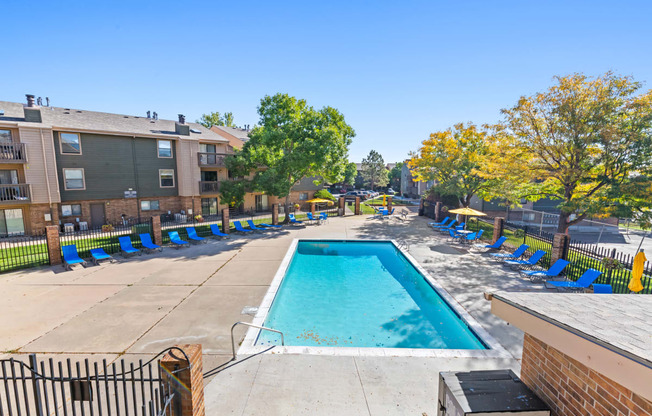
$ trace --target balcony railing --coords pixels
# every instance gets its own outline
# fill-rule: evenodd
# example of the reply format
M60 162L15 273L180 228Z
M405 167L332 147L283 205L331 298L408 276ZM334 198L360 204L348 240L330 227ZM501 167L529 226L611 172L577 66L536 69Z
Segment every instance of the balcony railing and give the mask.
M24 163L27 161L26 156L26 147L25 143L0 143L0 163Z
M200 181L199 184L199 188L200 194L214 194L219 193L220 187L220 182L216 181Z
M225 158L228 154L222 153L198 152L198 163L200 167L225 167Z
M30 184L14 184L8 185L4 184L0 186L0 203L25 203L30 201Z

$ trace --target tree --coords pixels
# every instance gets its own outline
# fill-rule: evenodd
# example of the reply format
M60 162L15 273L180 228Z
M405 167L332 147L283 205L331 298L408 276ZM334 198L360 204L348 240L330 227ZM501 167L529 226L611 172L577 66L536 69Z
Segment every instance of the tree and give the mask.
M228 204L231 207L236 207L244 203L244 198L247 192L251 192L253 188L251 181L244 179L239 179L220 182L220 191L222 203ZM229 154L225 159L225 165L232 177L239 178L245 178L255 167L245 156L241 150L235 149L233 154Z
M355 162L351 162L346 165L344 173L344 178L342 182L343 183L347 185L354 185L355 180L357 176L357 166Z
M322 189L317 191L314 193L314 198L319 199L325 199L333 201L336 201L336 198L326 189Z
M390 170L389 175L389 186L393 188L395 190L400 189L401 178L402 172L402 168L404 164L403 162L399 162Z
M225 113L222 115L218 112L214 112L207 114L203 114L199 120L195 121L207 128L210 128L215 125L218 126L235 127L233 114L230 112Z
M496 181L481 175L480 171L491 149L490 143L491 139L487 131L478 128L472 123L465 125L461 123L456 125L451 129L430 134L429 138L422 142L422 147L408 160L408 165L416 181L435 181L432 191L444 195L454 195L463 207L468 207L473 195L485 196Z
M259 126L255 127L250 134L250 138L243 147L243 153L248 161L255 166L261 167L254 177L254 188L285 199L285 210L289 213L290 201L290 194L292 187L305 177L319 177L329 182L334 183L341 181L346 167L348 148L355 133L353 129L346 123L342 114L331 106L316 110L304 100L279 93L273 96L265 96L257 110L260 117Z
M610 72L596 78L580 74L556 78L557 83L545 92L521 98L513 108L502 110L505 119L496 136L496 146L502 150L504 156L490 164L487 174L501 177L506 185L502 190L512 200L523 198L535 201L544 197L559 201L560 215L557 232L566 233L569 227L590 216L609 215L632 204L640 205L643 200L652 201L652 192L636 186L637 173L650 167L652 152L652 91L637 95L642 85L630 78L617 76ZM638 196L634 198L627 194L638 188Z
M369 185L370 189L374 190L376 186L385 186L388 182L388 172L386 168L385 163L381 155L374 150L371 150L367 157L362 160L361 174L365 183Z

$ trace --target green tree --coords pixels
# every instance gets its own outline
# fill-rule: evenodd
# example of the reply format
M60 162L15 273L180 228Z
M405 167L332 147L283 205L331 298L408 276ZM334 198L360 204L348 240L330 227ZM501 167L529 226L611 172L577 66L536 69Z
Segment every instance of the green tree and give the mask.
M351 162L346 165L346 166L344 174L344 178L342 182L347 185L354 185L355 180L357 176L357 166L355 162Z
M362 160L361 174L365 183L369 185L370 189L374 190L376 186L385 186L388 182L388 172L381 154L372 149L367 157Z
M244 202L244 198L247 192L253 191L253 185L251 181L244 179L255 167L245 156L241 150L235 149L233 154L228 155L225 159L225 165L229 172L230 176L243 179L224 181L220 181L220 191L222 203L228 204L231 208L239 206Z
M291 189L304 177L319 177L331 183L342 181L347 162L348 147L355 131L346 123L342 114L331 106L317 110L307 104L305 100L279 93L273 96L265 96L257 110L260 117L259 126L254 128L250 134L250 138L243 147L243 153L248 161L255 166L261 167L254 177L254 188L285 199L285 211L289 213Z
M218 112L214 112L207 114L203 114L199 120L195 121L207 128L211 128L213 126L218 126L235 127L233 114L230 112L225 113L222 115Z
M399 162L389 171L389 186L397 192L399 192L401 180L402 168L404 164L403 162Z
M569 227L590 216L613 215L616 211L625 209L628 205L640 210L642 201L652 201L652 192L637 184L640 171L648 169L652 160L652 90L640 94L641 84L628 77L621 77L609 72L595 79L582 74L555 78L557 83L545 92L521 98L513 108L502 110L505 119L495 144L503 154L494 160L487 172L487 177L501 177L507 185L501 190L511 200L522 198L533 200L548 198L558 201L561 212L557 231L564 234ZM636 198L629 193L636 191Z
M317 191L314 193L314 198L325 199L332 200L330 201L334 201L337 199L326 189L322 189Z

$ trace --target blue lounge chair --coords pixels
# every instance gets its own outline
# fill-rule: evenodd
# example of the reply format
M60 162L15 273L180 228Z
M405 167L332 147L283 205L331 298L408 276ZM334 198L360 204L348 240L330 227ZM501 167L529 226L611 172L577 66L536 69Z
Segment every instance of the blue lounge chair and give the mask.
M495 243L491 244L477 244L472 247L479 248L483 248L491 250L495 250L500 249L500 248L504 243L507 239L505 236L501 236Z
M262 231L266 230L264 229L266 228L261 228L256 226L253 221L254 220L247 220L248 225L251 230Z
M254 232L252 231L254 230L246 229L241 225L240 221L234 221L234 224L236 231L244 233Z
M462 223L455 227L455 229L459 231L464 230L465 224L465 222Z
M449 234L449 241L452 242L456 241L460 241L465 237L461 234L457 234L454 230L448 230Z
M177 231L170 231L168 233L171 243L173 243L176 248L180 248L189 244L187 241L181 240Z
M591 268L589 268L579 277L577 281L548 281L544 283L547 288L556 288L557 290L578 291L582 291L592 285L595 280L603 273L599 271Z
M454 218L449 224L448 226L444 227L433 227L434 230L439 231L445 233L449 231L447 230L454 230L456 221Z
M125 257L128 255L136 254L141 255L141 251L133 247L130 237L126 236L123 236L118 238L121 251L123 256Z
M194 227L186 227L186 231L189 239L191 242L198 243L205 243L206 239L203 237L198 236L198 235Z
M144 234L139 234L139 235L143 249L144 249L150 252L157 250L162 251L162 250L161 246L157 245L152 242L151 237L149 233L142 233Z
M442 221L438 222L433 222L427 224L430 226L441 226L445 224L450 218L451 217L447 216Z
M79 257L77 250L76 245L72 245L62 246L63 260L63 265L66 270L71 270L71 266L74 264L81 264L86 267L86 262Z
M514 260L518 259L523 256L529 247L528 245L522 244L512 253L493 253L489 255L495 260Z
M92 257L92 260L95 265L99 265L99 261L106 260L113 261L113 257L108 254L101 248L90 249L90 253Z
M546 254L546 251L542 250L538 250L532 254L528 260L508 260L504 262L504 265L514 268L518 267L523 268L527 268L535 266Z
M289 220L291 224L302 224L303 221L296 220L294 214L288 214Z
M275 229L282 228L282 225L277 225L265 223L259 223L258 226L261 226L267 228L273 228Z
M229 238L229 234L223 233L219 228L217 224L211 224L210 227L211 231L214 236L225 237Z
M612 294L613 292L612 286L609 284L593 284L593 293L598 294Z
M308 211L307 216L308 221L313 222L318 221L318 219L313 216L311 212L309 212Z
M450 222L439 225L433 225L432 228L434 229L438 229L449 228L452 224L456 222L456 220L455 219L451 219Z
M545 281L559 276L560 274L570 262L562 259L558 259L548 270L544 271L523 271L521 272L524 276L529 278L532 282L536 282Z

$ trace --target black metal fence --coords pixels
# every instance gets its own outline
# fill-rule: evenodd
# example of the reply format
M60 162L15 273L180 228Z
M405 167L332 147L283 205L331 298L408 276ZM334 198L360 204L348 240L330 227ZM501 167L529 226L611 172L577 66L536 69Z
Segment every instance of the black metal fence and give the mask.
M49 264L49 257L46 238L44 234L37 234L29 236L10 236L0 238L0 272L4 272Z
M132 245L136 248L142 247L139 235L147 233L152 236L151 220L146 220L143 222L135 222L106 226L101 229L94 229L79 231L65 232L60 235L60 243L62 247L68 245L76 245L78 253L81 257L91 257L90 250L97 248L102 248L109 254L120 253L119 237L127 236L131 239Z

